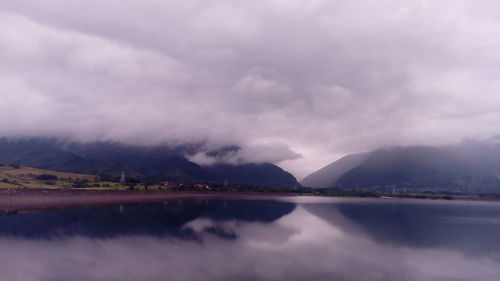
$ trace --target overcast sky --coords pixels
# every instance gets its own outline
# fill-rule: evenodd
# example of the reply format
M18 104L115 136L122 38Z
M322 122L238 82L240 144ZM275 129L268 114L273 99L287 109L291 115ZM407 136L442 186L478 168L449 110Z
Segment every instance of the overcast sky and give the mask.
M150 144L174 141L207 141L210 146L236 144L243 147L242 156L251 161L274 161L300 178L347 153L360 152L387 145L430 144L446 144L469 138L487 138L500 134L500 2L496 0L442 0L438 1L396 0L357 1L347 0L184 0L180 1L160 0L28 0L0 1L0 136L62 136L85 140L119 140L133 143ZM208 160L198 154L199 162Z

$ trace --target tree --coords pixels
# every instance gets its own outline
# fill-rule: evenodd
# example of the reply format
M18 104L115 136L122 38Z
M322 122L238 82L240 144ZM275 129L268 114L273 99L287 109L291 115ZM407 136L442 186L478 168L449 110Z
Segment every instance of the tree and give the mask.
M55 175L51 174L40 174L35 177L35 179L39 180L50 181L56 180L59 178Z

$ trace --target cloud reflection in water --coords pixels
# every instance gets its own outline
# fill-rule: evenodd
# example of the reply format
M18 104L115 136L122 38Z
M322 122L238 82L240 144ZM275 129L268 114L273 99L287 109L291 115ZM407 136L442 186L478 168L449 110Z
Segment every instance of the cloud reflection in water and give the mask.
M442 248L419 248L380 242L363 232L359 226L332 209L332 216L327 218L311 213L308 205L300 204L287 215L277 217L274 221L250 220L239 220L236 216L219 219L201 215L185 223L180 228L198 234L202 243L173 236L155 236L142 234L124 235L107 238L93 238L86 236L72 236L49 239L32 239L24 237L0 237L0 280L11 281L26 281L45 280L49 281L140 280L244 280L381 280L388 281L461 280L496 281L500 275L500 264L495 258L488 256L469 256L459 251ZM220 233L236 235L231 239L227 239Z

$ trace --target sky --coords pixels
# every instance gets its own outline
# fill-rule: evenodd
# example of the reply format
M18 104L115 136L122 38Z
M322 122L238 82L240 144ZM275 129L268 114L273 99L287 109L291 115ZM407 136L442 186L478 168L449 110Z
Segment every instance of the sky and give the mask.
M464 139L483 139L499 135L500 117L500 2L493 0L447 0L435 1L413 0L268 0L264 1L198 0L173 1L169 0L42 0L0 0L0 136L60 136L84 141L113 140L146 145L175 142L207 142L207 149L230 145L243 147L238 158L247 161L272 161L300 178L347 154L395 145L440 145L458 142ZM202 152L192 159L201 163L211 162Z

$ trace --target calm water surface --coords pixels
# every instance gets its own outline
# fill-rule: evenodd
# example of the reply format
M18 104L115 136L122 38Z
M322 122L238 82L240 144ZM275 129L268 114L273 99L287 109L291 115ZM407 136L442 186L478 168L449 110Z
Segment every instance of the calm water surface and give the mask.
M439 280L500 281L500 203L381 199L345 199L298 197L263 200L238 199L226 200L174 200L158 203L79 209L43 211L0 216L0 281L46 281L143 280L218 280L356 280L402 281L407 280Z

